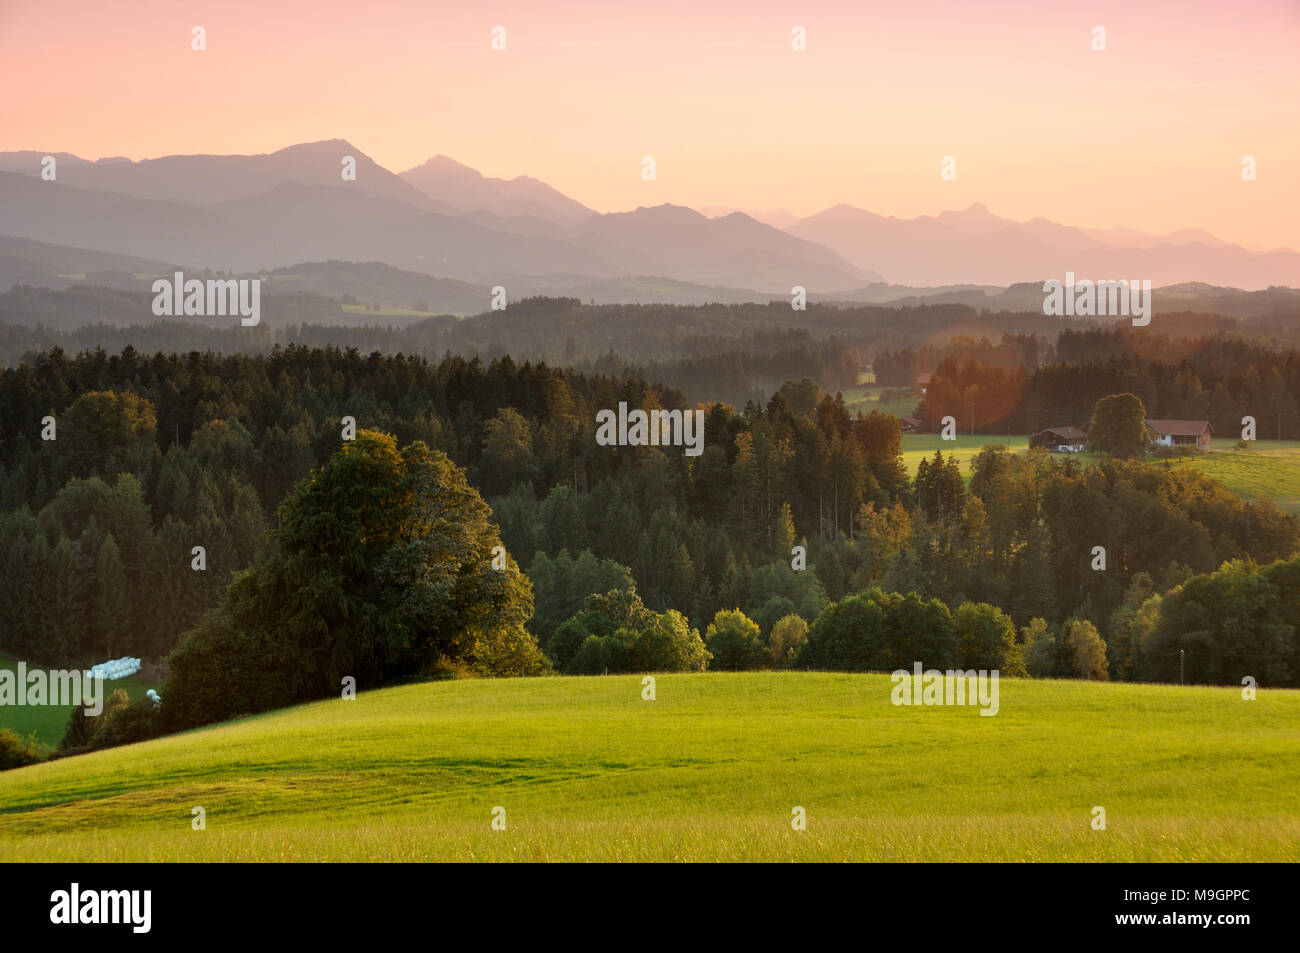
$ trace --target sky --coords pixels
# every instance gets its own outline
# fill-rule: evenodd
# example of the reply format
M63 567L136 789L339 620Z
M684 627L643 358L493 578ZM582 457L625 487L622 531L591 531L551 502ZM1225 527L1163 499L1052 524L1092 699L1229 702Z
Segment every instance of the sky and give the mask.
M1252 249L1300 246L1300 0L1124 0L1113 2L928 0L827 2L687 0L514 3L299 0L0 0L0 151L24 149L137 159L172 154L269 152L299 142L343 137L395 173L443 153L490 176L531 175L602 213L660 204L788 210L802 217L841 202L903 218L984 203L999 215L1098 228L1120 225L1159 233L1198 227ZM206 51L190 48L194 25L206 31ZM1256 181L1241 178L1244 156L1255 157ZM655 157L656 179L642 179L642 157ZM954 157L955 181L940 176L944 156ZM793 28L805 30L806 50L792 50ZM505 50L492 50L492 30L505 29ZM1105 50L1093 50L1096 26L1105 27Z

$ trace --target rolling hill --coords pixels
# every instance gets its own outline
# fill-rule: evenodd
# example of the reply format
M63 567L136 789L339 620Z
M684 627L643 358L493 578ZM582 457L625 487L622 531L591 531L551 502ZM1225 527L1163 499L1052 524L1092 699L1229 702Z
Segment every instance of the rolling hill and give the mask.
M1264 689L1249 703L1235 689L1003 679L997 717L981 717L973 707L894 707L889 676L787 672L658 676L655 701L643 701L640 676L451 681L360 692L356 701L324 701L139 744L0 773L0 860L84 861L411 860L851 860L1300 861L1300 692ZM793 808L806 809L807 830L791 830ZM1106 808L1107 830L1091 829L1095 806ZM505 809L506 831L489 828L494 807ZM206 810L206 831L191 830L192 809Z
M40 242L29 239L0 236L0 293L18 284L60 289L76 284L99 284L114 287L129 287L135 285L135 274L172 274L176 266L162 260L140 258L114 253Z

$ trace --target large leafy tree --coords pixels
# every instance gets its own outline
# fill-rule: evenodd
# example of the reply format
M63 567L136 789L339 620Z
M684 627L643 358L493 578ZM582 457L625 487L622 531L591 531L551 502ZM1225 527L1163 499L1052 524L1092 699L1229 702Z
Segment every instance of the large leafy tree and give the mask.
M1146 409L1141 399L1133 393L1108 395L1097 401L1088 428L1088 441L1091 448L1115 457L1130 458L1143 456L1148 443L1148 429L1146 425Z
M192 682L212 678L221 668L198 658L210 648L227 656L226 680L239 677L234 669L248 663L239 649L247 637L261 644L255 663L274 671L276 688L248 701L257 707L289 703L333 694L348 675L364 687L447 663L500 674L537 673L548 666L524 625L533 609L531 584L507 553L501 566L500 540L486 503L447 456L417 441L399 452L393 436L362 430L321 469L300 484L281 509L274 553L232 583L218 618L202 627L212 639L188 638L170 659L177 676L170 694L208 690Z

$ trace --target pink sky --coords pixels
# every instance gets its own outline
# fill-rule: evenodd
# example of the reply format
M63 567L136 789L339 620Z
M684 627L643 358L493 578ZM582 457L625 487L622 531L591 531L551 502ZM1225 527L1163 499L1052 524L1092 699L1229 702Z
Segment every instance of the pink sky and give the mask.
M396 172L442 152L491 176L533 175L601 212L669 202L812 213L840 201L903 218L983 202L1000 215L1023 220L1037 216L1088 227L1126 226L1159 232L1198 227L1252 248L1300 247L1300 8L1298 0L1095 2L928 0L883 3L661 2L432 3L235 0L0 0L0 150L67 151L86 157L268 152L301 141L342 137ZM1258 182L1241 181L1243 155L1257 158ZM940 158L956 157L957 182L940 180ZM193 25L207 28L207 51L189 49ZM639 160L656 157L658 181L642 181ZM1089 48L1094 25L1107 27L1107 51ZM807 29L807 51L790 50L793 26ZM490 30L506 27L507 50L490 50Z

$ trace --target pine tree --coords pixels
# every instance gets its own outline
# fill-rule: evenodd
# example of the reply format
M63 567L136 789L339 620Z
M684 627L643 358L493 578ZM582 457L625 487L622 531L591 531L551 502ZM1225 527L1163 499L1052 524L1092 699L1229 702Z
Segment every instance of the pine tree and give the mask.
M118 650L124 646L130 623L126 578L118 547L112 535L108 534L104 538L95 559L90 607L90 629L93 635L93 653L102 659L116 658L121 654Z

